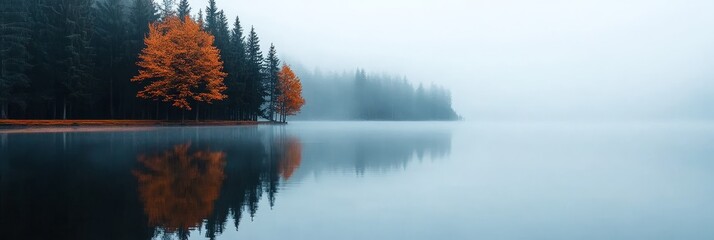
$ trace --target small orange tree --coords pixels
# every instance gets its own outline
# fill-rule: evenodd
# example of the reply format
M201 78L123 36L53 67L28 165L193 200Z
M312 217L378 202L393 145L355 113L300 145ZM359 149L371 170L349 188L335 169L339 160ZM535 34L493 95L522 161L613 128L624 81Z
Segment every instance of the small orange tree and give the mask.
M191 101L210 103L215 100L222 100L228 97L222 93L227 89L223 81L227 74L223 70L223 64L220 58L219 51L213 44L214 37L201 29L197 23L187 16L183 21L174 16L150 25L149 34L145 41L146 47L142 50L137 64L140 68L138 75L131 79L132 82L151 81L144 88L138 92L137 97L147 99L160 100L180 109L191 110Z
M300 80L291 69L288 65L283 65L281 70L278 75L278 87L279 95L277 99L276 110L281 116L281 121L286 123L286 117L290 115L294 115L298 113L305 102L304 98L302 96L302 86Z

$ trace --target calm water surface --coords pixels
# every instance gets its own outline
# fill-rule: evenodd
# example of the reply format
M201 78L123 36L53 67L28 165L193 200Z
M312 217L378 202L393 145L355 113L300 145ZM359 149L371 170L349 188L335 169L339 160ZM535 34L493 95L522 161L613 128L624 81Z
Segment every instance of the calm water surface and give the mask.
M137 129L93 129L89 132L67 131L48 133L0 133L0 239L449 239L714 239L714 123L578 123L478 123L294 122L286 126L207 127L177 127Z

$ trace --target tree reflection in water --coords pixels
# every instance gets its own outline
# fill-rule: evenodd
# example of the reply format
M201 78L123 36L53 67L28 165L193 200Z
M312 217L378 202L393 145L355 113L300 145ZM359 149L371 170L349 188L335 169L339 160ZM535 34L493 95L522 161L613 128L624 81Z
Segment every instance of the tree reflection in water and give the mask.
M266 193L271 207L275 204L275 198L280 182L280 175L286 180L299 168L301 160L302 146L298 138L280 135L279 137L273 138L269 137L270 144L266 144L262 141L248 140L227 149L226 147L229 160L225 169L226 177L221 191L221 195L215 204L216 208L212 215L207 218L205 226L205 236L210 239L214 239L224 232L227 224L232 219L234 228L238 229L243 214L246 210L252 219L258 210L258 204L264 193Z
M139 154L137 159L141 166L132 172L138 181L138 192L150 227L154 228L154 235L167 239L175 235L182 240L188 238L190 231L199 228L205 228L205 237L212 239L223 233L227 222L233 218L233 225L237 228L244 212L248 211L252 219L258 208L258 203L266 192L271 208L274 204L281 176L285 181L295 172L301 163L302 146L298 138L282 136L269 140L272 144L265 144L257 138L246 141L240 141L230 146L215 143L210 144L211 148L200 149L190 143L178 144L162 150Z
M226 153L218 151L192 151L190 143L176 145L171 149L156 155L140 155L137 160L146 168L142 170L135 170L134 174L138 181L138 190L150 225L161 228L166 233L177 232L184 235L188 230L199 226L205 218L212 213L214 201L218 198L224 176Z
M189 233L202 235L193 237L213 239L227 231L237 231L240 221L249 221L256 215L260 201L268 200L265 205L274 206L280 186L287 181L299 182L314 174L337 169L341 172L387 171L403 169L409 162L430 154L437 157L449 154L451 146L451 134L438 131L411 131L316 129L289 132L277 127L233 127L201 128L181 127L141 131L80 133L16 134L0 135L0 233L0 239L126 239L187 238Z
M299 166L301 162L302 154L302 147L298 139L294 138L288 138L286 141L286 148L283 155L281 160L279 163L280 172L282 177L286 180L288 180Z

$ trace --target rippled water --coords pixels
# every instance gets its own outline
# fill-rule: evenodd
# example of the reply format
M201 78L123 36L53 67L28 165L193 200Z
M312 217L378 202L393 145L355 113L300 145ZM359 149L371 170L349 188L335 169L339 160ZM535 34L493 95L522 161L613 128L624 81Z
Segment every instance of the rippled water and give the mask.
M0 239L320 239L714 239L714 125L706 123L490 123L468 122L439 123L371 122L295 122L286 126L178 127L135 129L92 128L46 133L0 132Z

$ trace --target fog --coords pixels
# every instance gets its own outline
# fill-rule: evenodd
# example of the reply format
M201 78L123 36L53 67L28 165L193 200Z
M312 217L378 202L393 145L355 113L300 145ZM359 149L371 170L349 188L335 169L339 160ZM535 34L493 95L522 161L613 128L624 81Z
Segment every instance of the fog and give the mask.
M218 7L225 10L230 20L239 15L245 28L255 26L265 48L274 42L283 60L308 67L331 71L344 71L358 68L404 76L414 83L437 84L452 90L454 109L467 120L641 120L654 119L679 120L708 119L714 116L709 110L713 92L714 32L714 1L601 0L597 1L537 1L515 0L493 1L431 0L412 1L400 0L365 0L355 1L308 0L302 1L276 0L263 1L216 0ZM207 0L190 0L194 15L199 8L205 8Z

